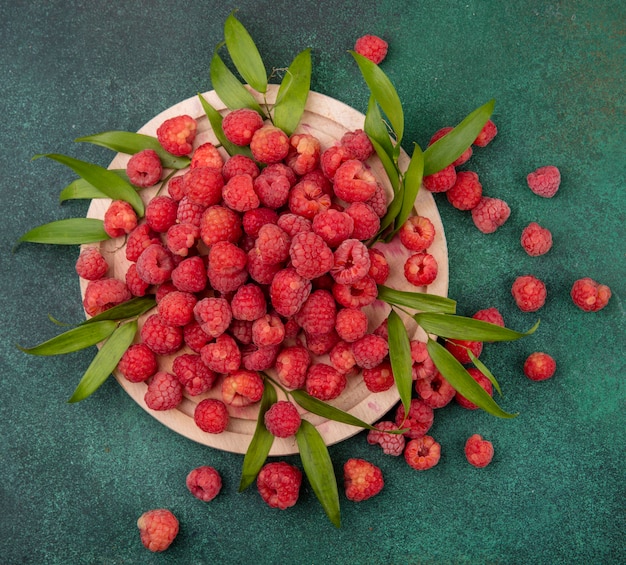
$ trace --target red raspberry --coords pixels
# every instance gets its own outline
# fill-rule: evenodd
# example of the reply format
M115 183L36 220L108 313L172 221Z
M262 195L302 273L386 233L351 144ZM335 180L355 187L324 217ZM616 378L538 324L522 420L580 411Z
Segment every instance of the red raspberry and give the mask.
M184 326L191 322L194 318L194 309L197 299L193 294L186 292L174 291L167 294L158 304L157 311L165 323L172 326Z
M388 353L388 344L386 340L373 334L367 334L352 344L352 349L357 365L362 368L367 369L372 369L381 363Z
M201 350L212 338L203 331L198 323L194 320L183 328L183 335L185 344L193 351L199 354Z
M427 250L433 242L435 237L435 229L429 218L417 215L409 217L401 227L398 233L400 241L404 247L413 252L419 252Z
M148 385L144 398L145 402L149 409L160 411L169 410L175 408L182 401L183 395L183 389L181 384L178 380L175 375L163 371L159 371L153 376Z
M441 450L440 444L434 440L431 436L425 435L422 437L411 439L407 444L404 453L405 460L413 469L421 471L429 469L435 466L439 462Z
M354 225L352 236L353 238L363 241L374 237L380 228L380 218L373 208L368 204L364 202L354 202L349 205L344 212L353 219Z
M576 280L573 285L571 291L571 297L575 305L587 312L594 312L602 309L607 305L611 296L611 289L606 285L598 283L589 277Z
M170 281L166 281L165 283L158 285L155 293L155 299L157 304L168 294L173 291L178 290L174 284Z
M379 467L363 459L357 458L351 458L345 463L343 468L344 476L344 485L346 497L353 502L360 502L368 499L376 495L382 490L384 483L382 472Z
M246 282L248 278L248 273L245 269L234 273L225 274L221 274L211 267L210 266L207 272L210 286L216 291L222 294L226 294L234 292Z
M276 224L287 233L292 238L299 233L312 231L312 221L300 215L290 213L280 214Z
M477 368L469 368L467 370L471 377L491 396L493 396L493 386L490 380ZM458 392L456 392L455 397L456 402L462 407L470 410L474 410L478 409L478 406L463 396Z
M189 223L200 228L202 216L206 208L205 206L193 202L186 196L180 200L177 212L177 223Z
M141 329L140 335L143 341L152 351L158 355L168 355L180 349L183 339L183 335L182 328L167 325L158 314L153 314L146 319Z
M188 155L193 151L193 142L195 138L197 130L197 123L190 115L181 115L165 120L157 130L157 139L165 150L177 156Z
M302 479L302 473L298 468L285 462L274 462L265 464L257 476L257 487L262 498L270 507L284 510L295 505L299 495L299 491Z
M241 369L226 376L222 382L222 397L224 402L229 405L236 407L243 407L257 402L261 399L263 392L264 384L262 379L256 371Z
M336 319L336 303L331 293L325 290L317 290L312 292L294 317L299 326L309 335L313 336L327 334L335 327Z
M426 286L430 284L436 279L438 272L438 264L435 258L430 254L422 252L413 254L408 257L404 265L404 273L406 280L415 286Z
M222 129L227 139L236 145L241 146L245 146L250 144L254 134L258 130L263 127L263 119L259 113L253 110L246 108L241 108L232 111L225 115L222 121Z
M174 268L171 274L172 282L178 290L188 292L200 292L205 289L207 281L207 276L205 264L201 257L195 256L183 260Z
M405 416L404 406L400 403L397 409L395 417L395 422L399 429L408 429L404 434L407 437L413 439L424 436L432 426L434 419L434 413L433 408L420 399L415 398L411 400L408 415Z
M374 331L374 335L378 335L386 340L388 340L388 328L387 319L384 319L380 324Z
M310 134L299 133L291 136L289 141L290 145L288 154L284 161L297 175L301 176L317 169L320 159L320 144L319 140Z
M126 173L131 183L140 188L150 187L158 183L161 178L162 172L162 165L158 155L153 149L145 149L134 154L129 160L126 166Z
M150 227L147 223L142 223L135 228L129 235L127 239L125 252L127 260L135 263L143 251L150 245L156 243L160 243L158 236Z
M186 485L193 496L205 502L213 500L219 493L222 487L222 480L220 475L216 469L210 466L202 466L192 470L186 477Z
M233 318L240 320L254 321L264 315L267 309L265 296L261 288L255 284L248 284L241 287L237 290L230 303L233 316Z
M368 319L366 315L361 309L353 308L345 308L337 311L335 328L337 332L342 340L351 343L361 338L367 333L368 323Z
M289 237L278 225L272 224L266 224L260 228L255 245L255 249L258 254L261 261L265 264L275 264L284 262L288 258L291 241Z
M382 392L391 388L394 384L394 377L390 363L386 361L384 361L376 367L369 369L363 369L363 381L369 391L374 392Z
M504 319L498 309L494 307L480 310L472 316L475 320L476 319L497 325L501 327L505 327Z
M539 256L548 252L552 246L552 233L546 228L544 228L535 222L531 222L522 232L521 237L521 245L529 256Z
M252 339L254 344L259 347L263 347L280 344L284 340L285 332L284 325L280 318L275 314L265 314L253 322L252 327Z
M234 210L240 212L244 212L259 207L260 201L254 189L252 176L246 174L233 176L223 187L222 194L225 205Z
M207 208L203 213L200 224L200 236L205 245L210 246L219 241L227 241L234 243L238 241L242 234L241 220L238 214L226 207L217 205Z
M299 428L301 423L301 417L296 407L290 401L278 401L271 406L264 415L264 420L265 426L270 433L275 437L284 438L295 435Z
M479 341L475 341L454 339L448 339L445 344L446 349L462 364L466 365L472 363L471 359L468 352L469 350L476 357L478 358L482 352L483 347L483 343Z
M136 264L131 264L128 269L125 276L125 280L126 284L132 295L137 297L141 296L145 296L150 286L150 285L140 278L137 272Z
M424 402L426 404L433 408L441 408L449 404L456 394L455 390L438 371L432 379L418 379L415 383L415 388L418 393Z
M374 152L374 148L367 134L361 129L355 129L357 130L347 132L343 135L340 141L341 145L349 150L352 155L352 158L362 161L366 161Z
M90 316L94 316L126 301L130 300L131 294L126 284L122 281L112 278L103 278L93 281L89 281L86 288L83 302L83 306L86 312Z
M98 248L94 247L86 247L80 254L76 262L75 267L77 274L82 278L88 280L96 280L104 277L108 269L108 264Z
M229 158L224 164L222 168L222 174L226 182L235 175L244 174L249 174L254 180L260 175L260 169L253 159L247 156L240 154L236 154Z
M471 158L473 151L470 145L463 153L460 157L455 160L452 164L455 168L467 162ZM431 138L428 144L430 146L443 137L455 128L449 127L444 127L437 131Z
M512 294L517 305L522 312L533 312L538 310L545 304L547 293L545 284L542 281L531 275L517 277L512 286Z
M332 288L333 295L338 303L344 307L352 307L361 308L373 303L377 296L378 290L374 279L368 275L363 278L349 285L335 283Z
M250 142L250 148L255 159L261 163L270 164L281 162L287 156L289 149L289 138L282 130L272 125L265 125L255 131Z
M275 345L259 347L253 344L242 347L242 363L245 369L249 371L264 371L273 367L280 349L281 345Z
M309 181L314 183L321 189L323 193L332 196L333 192L332 188L332 184L328 177L324 173L320 165L320 167L302 176L299 180L302 181Z
M405 437L401 434L393 434L387 432L401 429L393 422L389 421L380 421L375 426L376 430L369 430L367 437L367 442L371 445L379 444L385 454L394 456L398 456L402 454L405 446Z
M169 228L175 224L177 217L178 203L168 196L156 196L147 204L145 214L146 222L155 232L162 233L167 232Z
M424 176L423 179L423 186L429 191L434 193L445 192L452 188L456 181L457 174L453 165L449 165L443 169L433 174Z
M175 266L173 258L171 254L161 243L156 244L152 244L145 249L138 258L136 263L138 275L148 284L160 284L170 279Z
M364 278L369 272L371 265L370 255L367 247L360 241L356 239L348 239L340 244L334 252L334 266L330 269L330 273L335 281L341 284L352 284Z
M384 285L388 278L390 273L390 267L386 258L383 252L375 248L369 248L368 251L370 258L370 268L368 272L368 275L373 278L377 285Z
M526 360L523 367L524 374L530 379L534 381L540 381L548 379L552 377L556 370L556 361L549 355L542 352L534 352Z
M383 61L387 54L388 46L387 42L375 35L368 34L357 39L354 48L356 52L378 65Z
M546 167L541 167L527 175L527 183L532 192L545 198L550 198L554 196L558 190L560 185L561 177L559 169L554 166L544 166Z
M301 332L301 329L297 322L296 323L295 317L290 317L285 319L285 340L295 340Z
M209 343L202 347L200 352L203 363L214 372L222 374L227 374L235 371L239 369L241 365L241 352L234 338L225 333L216 338L215 342Z
M224 298L212 297L208 297L197 302L194 308L195 319L200 325L203 331L214 338L217 337L226 331L232 319L232 312L228 301Z
M495 124L489 119L475 140L474 139L473 145L480 147L484 147L490 143L497 134L497 128Z
M500 199L487 197L483 196L480 201L471 211L473 221L477 228L483 233L493 233L506 222L510 215L510 208L507 203Z
M334 248L351 236L354 228L354 221L350 215L333 209L329 209L321 212L314 216L312 226L313 231L323 239L329 247Z
M333 265L333 255L332 251L321 237L313 232L303 232L295 235L292 240L289 250L289 254L292 266L299 275L307 279L311 280L320 276L329 271Z
M377 182L377 187L375 192L373 196L365 202L377 215L380 218L384 217L387 211L387 195L384 186Z
M281 163L277 163L264 168L261 173L254 181L254 189L262 205L272 209L276 209L280 208L286 204L289 197L289 193L296 180L295 176L292 170Z
M173 177L168 181L167 188L169 196L178 203L184 196L184 175L179 175L174 177Z
M189 254L189 250L195 248L200 232L198 227L190 223L174 224L167 230L166 239L166 244L168 249L172 254L185 257Z
M272 209L263 207L260 207L247 211L243 214L242 221L243 229L246 235L256 238L261 227L266 224L277 224L278 220L278 214Z
M184 192L186 197L192 202L198 205L206 207L212 206L219 203L222 198L222 192L224 185L224 180L220 169L209 167L197 167L189 171L185 176Z
M118 364L117 368L126 379L131 382L142 382L154 375L157 369L157 360L154 352L143 343L139 343L130 346L123 355Z
M217 148L211 142L205 142L194 150L190 164L190 169L201 167L210 167L216 169L223 169L224 161Z
M351 344L345 341L340 341L334 345L329 354L329 358L332 366L340 372L346 374L352 371L356 364L356 361L352 352Z
M455 208L461 210L470 210L477 206L481 199L482 195L482 186L476 173L472 171L459 171L457 175L455 183L446 193L447 201Z
M173 372L189 396L197 396L206 392L212 388L217 377L214 371L205 365L200 355L194 354L184 354L176 357L173 362L172 369Z
M311 362L311 357L307 349L300 345L293 345L285 348L281 350L276 359L275 367L277 376L282 385L290 389L302 388L306 380L306 376L308 368Z
M163 509L156 509L145 512L141 515L137 521L137 525L140 531L140 537L143 545L152 552L161 552L167 549L171 544L177 535L179 530L179 523L176 517L169 510Z
M323 191L321 187L313 181L309 180L302 180L292 188L289 194L288 201L288 205L290 212L303 216L311 221L316 214L330 208L331 204L331 196Z
M276 273L271 283L270 290L270 296L271 302L275 310L281 315L287 317L294 316L308 297L311 291L311 281L299 275L294 268L289 267Z
M198 403L194 411L194 420L196 424L202 431L213 434L218 434L224 432L227 428L229 420L229 415L226 405L221 400L212 398L207 398Z
M425 379L429 379L435 376L437 369L428 352L426 344L424 342L416 340L411 340L410 344L412 363L412 380Z
M468 462L475 467L480 468L486 467L492 460L494 453L494 451L492 443L484 439L478 434L474 434L466 442L464 450Z
M337 333L334 329L325 334L308 334L305 332L306 345L309 351L314 355L320 356L329 353L332 349L340 340L340 339Z
M276 274L283 269L284 263L266 264L262 262L257 250L253 248L248 253L248 259L247 270L252 280L257 283L263 285L270 285L272 282Z
M245 268L247 263L247 254L236 245L226 241L220 241L211 246L208 256L210 268L219 274L233 274L237 273Z
M121 200L116 200L111 202L104 216L104 231L112 238L116 238L128 234L136 228L138 222L136 213L129 203Z
M361 161L355 159L351 159L341 164L334 175L334 181L333 188L336 196L342 200L349 203L354 202L363 202L371 198L375 193L377 186L377 182L374 176L371 172Z
M323 363L319 363L310 366L308 370L305 385L307 393L316 398L323 401L331 400L338 397L345 388L347 384L346 376L331 366Z

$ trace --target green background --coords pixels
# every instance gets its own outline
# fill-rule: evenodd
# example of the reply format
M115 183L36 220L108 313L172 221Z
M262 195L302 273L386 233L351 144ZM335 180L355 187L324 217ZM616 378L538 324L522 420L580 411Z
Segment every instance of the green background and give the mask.
M2 205L0 266L2 310L0 350L0 563L300 563L307 564L626 563L624 489L624 372L625 48L626 5L620 0L543 2L460 1L308 2L264 1L215 2L58 1L0 3L0 148ZM241 456L209 449L177 435L148 416L111 378L92 398L73 406L66 402L96 349L48 359L22 354L14 344L33 345L59 332L46 316L75 323L82 319L78 280L73 271L78 248L26 245L12 252L17 237L32 227L52 220L85 215L87 202L58 203L58 192L75 178L69 169L48 160L29 161L35 153L56 151L107 166L112 154L104 149L72 142L77 137L111 129L134 131L172 104L210 88L209 63L213 48L222 38L223 23L233 6L258 45L267 67L286 67L298 51L311 46L314 66L312 88L364 111L369 93L348 51L361 34L376 33L390 42L389 53L382 66L398 90L406 115L405 149L414 141L424 147L437 128L458 123L471 110L495 96L498 136L464 167L479 173L486 195L505 199L513 209L509 221L493 235L480 234L468 214L452 209L443 196L437 198L449 245L451 294L464 316L491 305L499 308L510 328L526 330L540 317L542 325L534 336L511 344L487 344L481 358L501 380L504 408L521 414L511 422L451 405L437 412L431 434L442 444L442 459L434 469L422 473L366 444L364 433L329 449L338 474L348 457L365 457L382 468L387 484L379 496L355 505L341 493L343 528L332 527L306 482L296 507L283 512L267 508L254 488L237 494ZM134 522L143 511L167 506L180 518L181 532L169 551L155 556L143 548ZM530 272L547 282L548 302L537 314L523 314L513 304L509 289L515 277ZM588 275L614 290L609 306L597 313L584 313L573 305L568 294L574 280ZM221 494L208 505L192 498L183 482L188 471L204 463L218 468L225 482ZM539 198L526 187L525 174L548 163L560 167L563 181L554 199ZM520 231L532 220L552 230L555 246L545 257L528 257L519 244ZM536 350L548 351L558 362L557 374L549 381L533 383L520 370L527 355ZM486 469L472 469L463 456L463 443L474 432L493 441L496 457Z

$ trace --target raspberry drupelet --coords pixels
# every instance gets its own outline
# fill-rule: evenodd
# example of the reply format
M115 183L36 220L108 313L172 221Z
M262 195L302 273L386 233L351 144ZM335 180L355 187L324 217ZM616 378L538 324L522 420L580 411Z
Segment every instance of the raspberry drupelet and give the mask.
M149 550L153 552L161 552L166 550L174 540L179 531L179 522L172 512L166 509L154 509L146 512L141 515L137 521L137 526L140 532L140 538L143 545Z
M594 312L602 309L607 305L611 296L611 290L607 285L601 284L588 277L575 280L570 293L572 300L576 306L586 312Z
M210 466L202 466L194 469L186 476L186 485L193 496L205 502L213 500L219 493L222 487L222 480L218 471L214 468Z
M378 494L384 486L384 480L381 469L375 465L363 459L357 458L350 458L344 465L343 469L345 494L348 499L354 502L360 502L368 499Z
M492 443L483 439L481 435L477 434L473 434L467 441L464 449L465 455L469 463L475 467L480 468L486 467L492 460L494 453L494 451Z
M281 461L282 462L274 462L265 464L257 476L257 488L262 498L270 507L284 510L295 505L298 499L300 487L302 479L302 473L297 467Z

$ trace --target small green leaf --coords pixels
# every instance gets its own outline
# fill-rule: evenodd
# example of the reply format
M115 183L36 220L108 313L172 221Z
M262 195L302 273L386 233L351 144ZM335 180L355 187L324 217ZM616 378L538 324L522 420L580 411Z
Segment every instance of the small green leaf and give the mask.
M226 20L224 25L225 43L234 64L238 71L246 82L258 92L265 93L267 89L267 73L263 62L259 52L251 36L241 22L235 18L234 13L231 13Z
M115 306L82 322L81 326L105 320L110 320L119 321L134 317L139 316L156 306L156 301L154 297L150 296L136 297Z
M388 328L389 356L395 383L398 389L399 395L406 414L408 415L411 401L412 385L412 363L410 343L406 328L398 314L392 309L387 320Z
M503 418L512 418L518 415L509 413L501 409L495 401L471 376L459 361L444 347L432 339L428 339L427 344L427 350L436 367L453 388L468 400L487 412L495 416Z
M71 245L76 244L93 243L110 239L104 229L104 225L102 220L91 218L72 218L52 222L35 227L20 237L18 243L23 242L49 244Z
M486 366L486 365L479 360L472 352L468 347L467 352L470 359L477 369L481 371L490 381L500 396L502 396L501 388L497 380L490 370Z
M364 123L364 130L370 139L376 142L389 159L393 161L394 152L394 148L391 141L387 127L380 112L379 106L374 96L370 95L369 101ZM398 176L398 172L396 169L396 176ZM377 152L380 156L378 149Z
M417 310L432 312L448 313L453 314L456 310L456 302L449 298L423 293L411 292L395 290L379 284L378 289L378 299L389 304L408 307Z
M527 332L520 332L481 320L453 315L428 312L416 314L413 319L428 333L447 338L478 341L513 341L531 335L539 327L539 320Z
M110 336L118 325L112 321L102 321L88 326L81 326L73 328L59 335L36 346L29 348L25 348L18 345L18 348L25 353L33 355L44 356L49 356L69 353L84 349L100 342Z
M471 146L482 129L489 119L495 107L495 100L493 99L488 102L471 113L458 125L454 129L427 148L424 153L424 175L430 175L443 169L455 161L467 148Z
M264 424L264 417L266 412L272 404L276 403L277 397L276 391L272 384L266 379L264 385L264 390L259 409L255 431L252 438L244 458L239 488L239 492L243 491L253 483L267 458L272 445L274 437L266 428Z
M78 199L108 198L107 195L100 191L81 177L68 185L61 191L59 198L60 202L63 202L67 200ZM128 181L128 177L126 174L125 170L119 169L111 170L122 178Z
M144 213L144 205L142 199L130 183L121 178L115 173L98 165L93 164L60 154L40 154L32 158L35 159L42 157L47 157L69 167L77 174L113 200L123 200L130 203L140 218Z
M411 214L413 209L418 192L422 182L424 164L422 151L419 145L415 143L413 153L408 167L404 177L404 189L402 201L402 206L395 223L396 231L400 228Z
M273 121L275 126L283 130L287 135L291 135L297 127L303 114L309 94L311 77L311 54L310 49L306 49L297 55L287 70L280 85L274 107Z
M304 470L310 484L329 519L336 527L340 527L340 507L336 477L334 471L331 459L323 439L316 428L309 421L303 420L296 435L297 442Z
M158 155L164 168L183 169L190 165L190 158L182 156L175 156L168 152L162 147L157 138L143 134L123 131L107 131L100 133L75 139L76 142L86 142L101 146L115 151L131 155L136 153L145 149L153 149Z
M95 392L104 382L116 367L121 358L132 342L137 331L138 325L136 320L120 326L115 330L95 356L68 402L73 403L83 400Z

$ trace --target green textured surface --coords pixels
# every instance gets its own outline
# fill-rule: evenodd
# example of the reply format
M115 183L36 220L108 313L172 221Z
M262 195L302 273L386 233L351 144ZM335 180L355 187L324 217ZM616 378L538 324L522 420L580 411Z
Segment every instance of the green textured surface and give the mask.
M349 457L365 457L382 467L387 482L381 495L356 505L342 497L342 529L330 525L307 484L296 507L284 512L267 509L254 488L237 494L241 456L215 451L180 437L143 412L111 378L92 398L73 406L66 402L96 349L57 358L27 357L14 346L38 343L59 332L46 315L65 321L81 320L78 280L72 272L78 249L25 245L10 253L18 236L39 223L86 214L86 202L58 203L58 192L73 179L72 173L56 163L29 159L38 152L59 152L107 166L111 154L100 148L73 144L73 138L110 129L135 130L171 104L210 88L208 62L231 6L222 2L106 2L53 1L0 3L1 186L4 216L0 225L2 322L0 392L0 563L21 563L357 563L361 564L476 563L626 563L624 505L624 278L626 7L620 0L543 2L453 1L320 2L238 1L239 17L255 39L268 67L285 67L304 46L313 48L313 88L365 111L368 93L348 50L361 33L377 33L391 42L388 57L382 65L398 89L407 119L405 139L425 145L435 129L455 123L475 107L495 96L498 137L466 165L480 174L486 195L504 198L512 207L511 219L494 235L479 234L467 213L458 212L438 197L449 246L452 297L458 300L460 313L468 315L483 307L498 306L510 327L527 330L539 315L543 324L534 336L511 344L487 345L481 358L501 380L504 409L521 412L517 420L505 421L450 405L438 413L431 433L442 445L442 459L435 469L421 473L367 445L364 432L330 450L338 472ZM141 546L134 522L143 510L168 506L181 520L181 533L167 553L153 556ZM534 272L548 284L548 303L537 315L518 312L508 290L515 276ZM614 294L607 308L595 314L582 313L568 299L571 282L585 275L611 286ZM215 466L224 476L223 492L208 505L192 498L183 484L187 471L203 463ZM545 164L557 164L564 178L558 194L551 200L535 197L525 185L525 174ZM519 245L520 230L532 220L552 229L555 247L544 257L529 258ZM550 382L530 383L520 371L524 358L534 350L547 350L558 362L557 374ZM462 450L465 439L475 431L494 441L496 455L490 467L480 470L469 467Z

